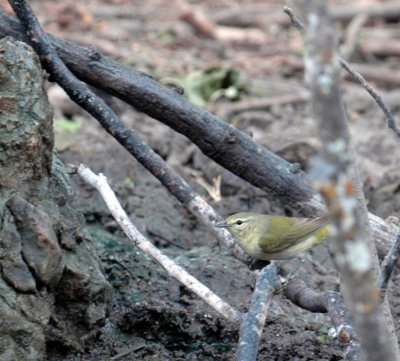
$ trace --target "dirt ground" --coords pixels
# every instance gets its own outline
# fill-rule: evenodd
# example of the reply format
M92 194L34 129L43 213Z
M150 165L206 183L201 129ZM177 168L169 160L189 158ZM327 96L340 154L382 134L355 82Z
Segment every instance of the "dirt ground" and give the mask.
M306 171L309 159L321 148L308 107L301 97L304 87L302 61L303 38L299 31L289 26L282 13L283 3L279 1L247 0L191 1L189 5L214 21L225 22L236 29L257 29L263 37L245 41L237 41L200 34L182 17L182 1L93 0L56 2L32 0L32 5L47 31L57 36L97 47L110 56L160 80L172 79L214 66L240 71L246 85L238 103L246 105L251 100L275 99L275 103L261 111L250 107L225 119L253 136L256 141L292 162L299 162ZM97 242L105 273L114 290L114 306L109 320L87 345L84 353L79 354L58 345L48 344L48 360L234 360L238 338L237 330L203 302L166 274L163 269L135 247L130 246L98 195L75 176L73 180L78 198L93 237ZM255 278L251 271L219 246L214 236L200 223L90 117L71 103L54 85L49 83L49 98L55 108L56 147L64 163L86 163L93 171L105 173L134 224L164 252L239 310L246 312ZM269 198L267 194L242 181L208 159L185 138L167 127L117 100L108 99L128 127L136 129L148 143L224 216L239 210L248 210L292 215L295 211ZM400 215L399 138L385 126L384 116L367 93L348 79L343 79L343 88L350 127L370 210L383 218ZM342 348L330 332L332 325L325 315L308 313L277 294L270 309L260 346L258 360L341 360ZM377 43L385 36L400 47L399 19L369 18L360 28L359 38L350 40L349 19L337 22L341 44L350 43L349 59L353 62L392 72L393 76L382 80L371 77L372 84L378 89L398 119L400 114L398 82L400 69L399 54L373 51L362 41L368 38ZM338 283L327 257L326 246L321 246L313 254L328 270L323 273L308 264L299 275L317 290L333 289ZM223 117L235 103L226 99L207 101L204 106ZM396 323L400 315L398 287L399 277L395 272L390 298ZM222 179L220 189L222 198L218 201L201 183L215 184L218 176ZM365 4L376 7L385 1L354 1L355 6ZM298 100L282 101L286 95L298 96ZM75 126L64 126L63 119Z

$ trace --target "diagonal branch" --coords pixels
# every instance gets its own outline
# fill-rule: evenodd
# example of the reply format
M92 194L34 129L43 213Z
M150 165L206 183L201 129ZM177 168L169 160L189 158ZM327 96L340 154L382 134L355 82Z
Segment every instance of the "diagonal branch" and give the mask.
M224 167L256 186L267 191L271 197L293 207L299 207L304 214L312 216L323 211L324 207L319 197L315 195L310 178L297 168L261 146L255 144L252 139L244 135L207 111L196 106L174 92L158 83L149 76L122 65L102 55L95 48L86 48L67 41L58 39L47 33L48 40L68 67L78 78L123 100L169 126L176 131L186 136L194 143L209 157ZM398 229L387 224L380 218L370 214L370 219L376 241L385 252L389 248L388 243L397 236ZM24 34L20 23L0 9L0 37L9 36L30 43L30 38Z
M86 48L76 45L71 42L58 40L47 34L47 45L52 45L67 67L80 79L91 85L119 98L152 117L159 120L188 138L201 149L203 153L227 169L286 203L295 204L311 199L314 192L306 174L299 171L288 162L253 141L252 138L203 109L191 103L187 99L176 92L162 85L149 76L122 65L102 55L94 48ZM21 34L21 26L0 10L0 36L10 35L27 42L39 53L37 44L33 43L31 36L25 37ZM28 19L21 18L21 12L18 16L25 27ZM46 51L48 47L42 47L41 52ZM46 60L42 57L45 69Z
M113 216L130 240L136 245L145 253L150 256L160 264L168 273L172 277L180 282L197 295L228 320L235 324L239 324L242 320L242 316L240 312L224 301L207 287L183 269L176 264L168 257L160 251L149 241L142 235L132 223L120 204L114 193L108 184L106 177L102 174L97 175L84 165L80 165L76 170L86 183L95 188L99 192Z
M232 235L225 229L214 227L215 222L222 221L221 217L198 194L194 192L184 179L157 154L145 143L133 129L126 129L122 121L104 101L90 90L87 85L76 79L58 56L41 27L37 19L26 1L9 1L12 7L25 26L33 47L39 56L43 66L49 73L74 101L98 120L105 130L111 135L131 154L165 186L170 192L196 216L201 220L214 232L218 239L234 252L239 258L243 256L243 252L236 244Z
M293 303L302 308L311 312L324 313L328 313L335 328L339 342L346 346L343 353L345 361L359 361L361 358L361 351L349 313L339 293L332 291L318 292L308 287L304 281L298 278L294 278L289 280L284 289L285 296Z
M272 262L261 270L257 278L256 284L253 293L250 307L248 313L245 315L240 328L240 335L236 361L255 361L257 356L257 349L265 323L266 315L272 299L274 291L279 283L276 264Z

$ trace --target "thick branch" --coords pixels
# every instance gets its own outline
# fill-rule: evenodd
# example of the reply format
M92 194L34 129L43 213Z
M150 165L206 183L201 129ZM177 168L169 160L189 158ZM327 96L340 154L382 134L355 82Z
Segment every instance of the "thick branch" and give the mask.
M191 103L185 98L174 91L162 85L149 76L126 67L103 56L95 48L86 48L76 45L71 42L59 40L48 34L48 38L63 61L76 76L87 83L119 98L132 105L137 109L164 123L187 137L200 148L202 152L221 165L246 180L286 203L293 204L309 200L315 194L306 175L298 170L289 163L256 143L248 136L229 125L203 109ZM19 39L29 42L23 35L20 24L0 10L0 36L11 35Z
M302 308L311 312L322 313L328 313L336 330L339 342L346 345L343 353L345 361L357 361L361 360L361 350L354 331L348 311L341 297L338 293L333 291L323 292L318 292L308 287L304 281L298 278L290 279L284 289L285 296L292 302Z
M350 317L346 308L341 299L340 295L336 292L332 291L328 292L318 292L308 287L304 281L298 278L290 279L284 289L285 296L295 304L300 307L311 312L318 313L328 313L337 329L347 329L348 339L353 339L355 333L352 326L351 327ZM339 340L343 343L344 336L339 336Z
M99 53L96 49L86 48L65 40L61 40L47 34L49 40L55 48L63 61L75 75L85 82L116 96L166 124L178 132L183 134L196 144L204 153L227 169L258 187L267 191L269 195L284 203L295 207L300 205L301 210L309 216L319 213L324 210L322 204L312 188L310 180L305 174L281 158L271 153L264 148L254 143L252 139L235 130L227 124L204 110L194 105L171 90L163 86L147 75L135 71L107 58ZM29 38L25 36L19 22L0 9L0 37L10 36L29 43ZM398 229L388 225L378 217L370 215L375 237L386 251L389 247L390 240L395 239ZM221 139L226 148L220 148ZM235 143L228 143L234 139Z

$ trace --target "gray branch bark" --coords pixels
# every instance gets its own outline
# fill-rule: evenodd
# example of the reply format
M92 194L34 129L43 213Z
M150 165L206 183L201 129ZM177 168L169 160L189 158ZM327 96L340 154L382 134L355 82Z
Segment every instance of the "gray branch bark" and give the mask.
M324 147L322 155L315 163L314 172L318 178L317 184L327 203L332 223L332 238L334 258L341 275L342 292L352 315L360 342L367 359L379 361L400 360L400 356L391 316L387 303L381 309L375 275L379 269L379 263L369 230L367 210L349 136L346 116L340 94L341 90L339 84L340 63L336 54L336 38L333 21L328 13L325 3L319 0L300 0L299 3L307 21L306 54L306 78L310 86L314 118L318 121L320 137Z

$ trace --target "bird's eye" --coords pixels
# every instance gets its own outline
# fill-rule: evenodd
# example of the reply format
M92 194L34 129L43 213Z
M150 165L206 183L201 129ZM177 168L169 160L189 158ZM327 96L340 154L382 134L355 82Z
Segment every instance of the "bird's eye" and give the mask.
M236 225L242 225L243 223L243 221L242 220L238 220L234 223L236 223Z

